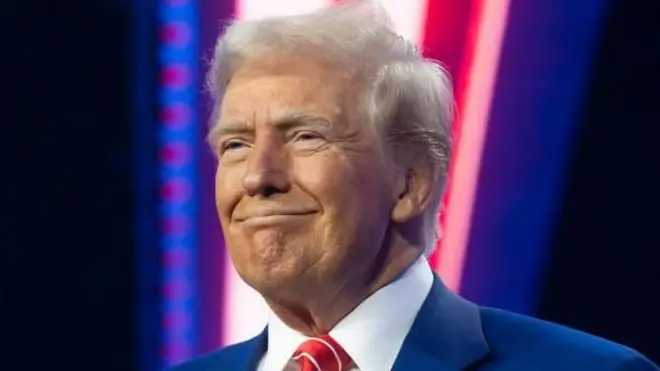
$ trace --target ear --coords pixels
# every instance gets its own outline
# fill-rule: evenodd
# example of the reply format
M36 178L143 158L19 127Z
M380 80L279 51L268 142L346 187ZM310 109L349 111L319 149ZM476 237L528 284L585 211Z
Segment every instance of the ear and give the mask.
M409 221L422 213L428 206L432 199L438 178L439 173L437 167L432 164L424 157L420 158L415 158L397 180L396 192L398 197L395 201L394 207L391 213L391 220L397 223L404 223Z

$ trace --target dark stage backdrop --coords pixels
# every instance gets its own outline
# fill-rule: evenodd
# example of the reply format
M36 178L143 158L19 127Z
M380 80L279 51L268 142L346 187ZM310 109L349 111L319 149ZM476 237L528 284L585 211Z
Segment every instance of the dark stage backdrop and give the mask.
M4 167L2 200L3 222L0 266L2 271L2 358L0 370L136 370L136 293L134 222L133 171L131 100L131 9L129 1L10 1L0 4L3 44L1 61L2 91L2 142Z
M3 369L7 369L128 370L156 370L149 360L157 361L159 264L155 250L157 234L156 217L156 84L155 75L156 16L155 1L41 1L6 1L0 9L3 39L9 40L2 61L2 133L5 170L3 189L2 299L4 337L8 344L3 346ZM544 286L538 293L538 315L639 348L656 362L660 362L660 304L659 243L657 235L660 156L656 153L660 119L657 88L660 63L657 1L615 1L605 23L575 141L544 280ZM148 265L138 277L137 261Z
M613 1L602 35L600 45L592 71L591 83L581 117L579 133L569 164L567 180L555 231L543 289L539 293L539 316L598 334L636 348L660 364L660 239L659 235L660 185L660 158L658 142L660 135L660 104L658 89L660 82L660 34L657 17L660 13L660 1Z

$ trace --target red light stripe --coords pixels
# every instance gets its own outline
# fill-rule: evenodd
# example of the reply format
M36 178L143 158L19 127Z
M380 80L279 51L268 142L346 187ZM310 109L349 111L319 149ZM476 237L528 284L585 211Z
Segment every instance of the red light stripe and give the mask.
M466 36L469 25L471 4L473 0L465 1L443 0L429 1L424 27L425 31L423 45L425 57L440 61L455 81L460 81L460 76L465 73L466 64L462 63L466 46ZM442 201L443 206L438 219L442 231L445 227L446 207L453 183L451 177ZM433 267L437 270L441 248L439 243L429 260ZM462 86L455 83L455 94L460 98ZM458 136L459 130L459 122L455 120L453 130ZM450 174L452 174L455 161L453 157L450 166ZM462 102L458 102L459 112L461 111Z
M434 266L449 288L458 292L460 286L467 247L483 147L486 136L489 114L509 7L509 0L474 0L469 23L466 45L457 87L459 110L457 129L458 136L454 151L454 159L451 169L447 200L446 216L444 220L444 232Z

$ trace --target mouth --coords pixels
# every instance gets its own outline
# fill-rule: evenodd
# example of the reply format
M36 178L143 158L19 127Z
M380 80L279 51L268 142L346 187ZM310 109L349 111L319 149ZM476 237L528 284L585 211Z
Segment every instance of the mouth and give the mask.
M259 226L277 224L295 221L316 213L315 211L276 211L278 212L257 213L243 217L236 218L236 221L246 225L255 226Z

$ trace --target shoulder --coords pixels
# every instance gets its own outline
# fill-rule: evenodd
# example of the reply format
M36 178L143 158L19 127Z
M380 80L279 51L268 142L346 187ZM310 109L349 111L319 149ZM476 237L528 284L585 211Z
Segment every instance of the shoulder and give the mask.
M235 344L205 355L174 367L171 371L218 371L230 369L230 370L239 369L240 365L247 364L254 353L253 340Z
M553 323L501 310L481 307L482 328L491 352L495 356L517 360L523 363L543 361L548 369L578 370L587 369L592 369L626 371L660 371L640 354L629 348L605 339Z

